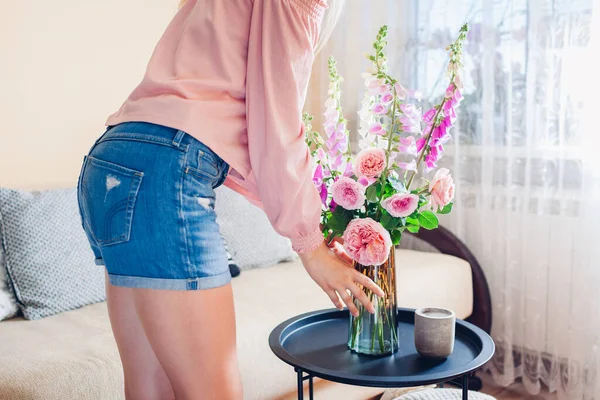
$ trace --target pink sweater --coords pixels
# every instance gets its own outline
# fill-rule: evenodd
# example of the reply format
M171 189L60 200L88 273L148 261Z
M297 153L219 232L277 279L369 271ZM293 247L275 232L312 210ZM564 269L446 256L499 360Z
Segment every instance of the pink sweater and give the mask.
M188 0L169 25L156 47L142 81L117 112L108 118L107 126L130 121L150 122L185 131L208 146L232 167L225 184L265 210L276 231L291 239L293 247L298 252L312 251L324 240L319 228L321 202L312 181L310 153L305 143L301 114L305 98L322 16L326 7L325 0Z

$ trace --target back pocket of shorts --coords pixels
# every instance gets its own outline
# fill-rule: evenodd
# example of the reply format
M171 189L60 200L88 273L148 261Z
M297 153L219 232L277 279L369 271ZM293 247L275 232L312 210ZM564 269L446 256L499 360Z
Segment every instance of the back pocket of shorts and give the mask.
M114 163L88 156L81 181L81 191L82 195L81 210L84 221L92 235L99 245L112 245L128 241L130 236L133 214L138 192L143 178L142 172L127 168Z

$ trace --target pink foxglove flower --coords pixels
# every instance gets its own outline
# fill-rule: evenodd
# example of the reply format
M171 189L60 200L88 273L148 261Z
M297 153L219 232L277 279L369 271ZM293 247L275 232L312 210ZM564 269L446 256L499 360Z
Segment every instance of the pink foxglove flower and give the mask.
M385 79L369 79L365 81L365 83L372 94L382 94L386 92L390 91L390 86L385 83Z
M440 168L434 176L429 185L429 190L431 194L429 206L435 211L437 211L451 202L454 197L455 188L453 180L447 168Z
M349 177L353 175L353 165L351 161L349 159L346 163L344 171L343 176Z
M380 136L384 136L387 133L384 127L381 123L377 122L376 121L369 129L369 133Z
M388 110L386 106L380 103L378 103L373 106L372 111L375 114L379 115L386 114Z
M408 93L408 92L400 83L396 83L394 87L395 87L397 97L401 100L404 100L406 97Z
M419 138L416 142L417 152L418 150L419 154L425 145L426 138L422 137L423 138Z
M392 244L391 237L387 230L379 223L370 218L354 219L348 225L343 235L344 243L344 248L351 258L361 264L367 266L383 264L387 260Z
M323 179L323 169L321 164L318 164L315 169L313 176L313 182L315 185L319 194L322 204L325 205L327 204L327 200L328 194L327 187Z
M416 162L414 159L410 162L397 162L396 165L400 168L404 170L417 172L416 163Z
M355 158L354 171L356 176L360 178L361 177L374 178L380 176L386 165L386 155L384 149L374 148L368 148L361 151Z
M354 210L359 209L364 205L365 199L365 187L353 179L342 176L331 185L331 189L333 201L347 210Z
M437 111L434 107L423 114L423 120L426 124L430 124L432 121Z
M382 94L380 99L382 103L387 104L389 104L393 99L393 95L391 92L387 92L387 93Z
M398 149L402 152L411 155L416 156L417 154L417 148L415 143L415 139L412 135L407 137L401 137L399 138Z
M377 181L377 178L363 176L358 179L358 183L359 183L365 187L367 187L371 185Z
M406 217L412 214L416 210L418 206L419 196L412 194L404 193L406 194L395 194L387 198L381 203L384 209L388 211L390 215L397 218Z

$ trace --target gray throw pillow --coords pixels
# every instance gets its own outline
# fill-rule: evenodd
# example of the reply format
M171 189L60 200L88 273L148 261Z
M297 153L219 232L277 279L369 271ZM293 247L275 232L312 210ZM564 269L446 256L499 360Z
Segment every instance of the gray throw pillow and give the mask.
M220 228L228 247L229 251L242 270L272 265L284 261L291 261L296 256L291 247L290 240L276 233L264 212L250 203L241 195L226 187L222 186L216 189L217 197L215 208Z
M92 252L82 227L77 204L76 189L62 189L33 192L0 188L0 221L8 275L14 289L19 306L26 319L37 319L105 300L104 277L104 269L95 265Z
M18 311L16 300L9 281L6 269L6 261L2 245L1 229L0 232L0 321L11 318L17 315Z

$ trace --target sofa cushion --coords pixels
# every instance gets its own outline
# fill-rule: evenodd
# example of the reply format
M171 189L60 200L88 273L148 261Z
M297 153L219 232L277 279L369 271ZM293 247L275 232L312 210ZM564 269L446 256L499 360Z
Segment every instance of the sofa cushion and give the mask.
M8 281L8 277L6 269L6 260L2 245L1 228L0 230L0 321L14 317L17 313L18 309L16 299L12 290L10 282Z
M28 319L37 319L104 300L104 270L94 264L92 252L82 227L77 204L76 189L60 189L44 191L25 191L0 188L0 207L2 235L2 243L6 256L7 272L23 315Z
M18 318L0 323L0 396L2 400L15 400L24 398L54 400L64 399L97 400L123 399L121 368L116 347L112 338L105 305L101 303L36 321L28 321ZM280 361L271 351L268 345L268 336L273 328L286 319L305 312L332 307L329 298L310 278L299 261L246 271L233 281L237 326L237 334L240 368L246 399L293 399L296 388L296 378L293 368ZM400 306L420 307L433 305L453 309L460 318L468 317L472 308L472 289L470 267L465 261L446 255L397 250L398 274L398 297ZM315 380L316 398L343 398L349 400L363 400L383 391L383 389L351 387L330 382Z
M284 261L289 261L295 258L295 254L288 239L276 233L264 212L249 202L241 195L227 187L221 186L216 190L217 198L215 205L215 210L217 214L217 220L230 252L237 264L242 270L268 266Z
M39 320L31 321L18 318L0 322L0 400L38 399L53 400L73 399L86 400L109 400L124 399L122 370L118 353L111 330L107 314L106 303L99 303Z

